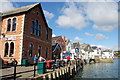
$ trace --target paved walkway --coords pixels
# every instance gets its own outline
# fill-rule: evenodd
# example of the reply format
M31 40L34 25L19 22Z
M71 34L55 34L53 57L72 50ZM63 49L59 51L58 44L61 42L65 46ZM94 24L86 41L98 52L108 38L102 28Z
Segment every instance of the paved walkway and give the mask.
M34 73L34 66L26 66L28 67L17 66L16 71L17 72L16 77L19 78L28 78L33 77ZM5 79L8 78L6 79L11 78L13 78L14 71L14 67L9 67L11 68L0 69L1 72L2 70L2 77L0 74L0 78L1 77ZM47 74L48 72L52 72L54 70L52 69L48 69L46 70ZM36 70L36 76L41 75L43 74L38 74ZM36 67L37 69L37 66Z

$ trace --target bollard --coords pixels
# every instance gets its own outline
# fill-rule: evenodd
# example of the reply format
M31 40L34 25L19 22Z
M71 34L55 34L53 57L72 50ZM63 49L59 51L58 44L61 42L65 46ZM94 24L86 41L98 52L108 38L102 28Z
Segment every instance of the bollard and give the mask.
M36 70L36 62L34 65L34 76L35 78Z
M68 80L70 77L70 67L68 67Z
M16 63L14 66L14 80L16 80Z

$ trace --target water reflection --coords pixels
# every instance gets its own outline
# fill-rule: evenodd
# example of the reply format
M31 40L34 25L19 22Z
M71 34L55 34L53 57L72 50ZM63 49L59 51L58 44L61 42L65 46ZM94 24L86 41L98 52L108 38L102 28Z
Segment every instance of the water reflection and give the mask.
M83 69L84 70L80 70L76 75L75 78L118 78L118 59L115 59L114 63L100 63L90 64L86 64Z

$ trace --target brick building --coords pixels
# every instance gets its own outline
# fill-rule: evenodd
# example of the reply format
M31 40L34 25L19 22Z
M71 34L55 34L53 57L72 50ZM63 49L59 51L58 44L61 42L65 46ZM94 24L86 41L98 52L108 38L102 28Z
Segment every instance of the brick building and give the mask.
M36 4L31 5L19 8L17 8L13 10L5 12L3 12L2 19L2 25L1 36L0 43L1 41L0 54L1 56L4 61L8 61L10 58L14 58L19 62L17 63L21 64L21 60L25 58L28 59L28 62L31 63L33 62L33 58L35 54L39 56L41 55L43 57L47 59L51 59L52 55L51 56L52 48L52 29L48 27L48 26L45 19L42 8L41 7L40 3L36 3Z

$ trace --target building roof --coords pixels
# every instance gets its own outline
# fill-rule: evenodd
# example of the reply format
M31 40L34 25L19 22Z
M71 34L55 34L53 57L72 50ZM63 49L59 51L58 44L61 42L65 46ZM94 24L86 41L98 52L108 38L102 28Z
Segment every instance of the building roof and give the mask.
M62 36L55 36L57 37L52 37L52 40L57 40Z
M62 49L61 45L58 43L54 44L56 45L52 45L52 52L54 52L58 47Z
M79 48L84 49L88 46L90 45L88 44L84 43L79 46L81 47Z
M19 13L28 11L29 10L36 6L40 4L41 3L37 3L35 4L34 4L22 7L14 9L9 11L3 12L3 15L1 16L6 16Z
M92 46L92 49L95 50L99 47L96 46Z
M57 40L62 36L55 36L57 37L52 37L52 45L55 45Z
M107 50L103 50L103 52L110 52L110 49L105 49Z
M41 7L40 3L35 3L37 4L34 4L22 7L13 9L14 10L7 11L2 13L2 17L3 17L16 14L20 13L24 13L32 9L37 6L39 6L41 9ZM42 12L43 18L47 27L51 30L52 30L50 27L49 28L45 18L43 11Z
M84 43L80 45L80 49L84 49L82 50L93 52L93 50L89 44L85 43ZM90 47L89 49L87 48Z

